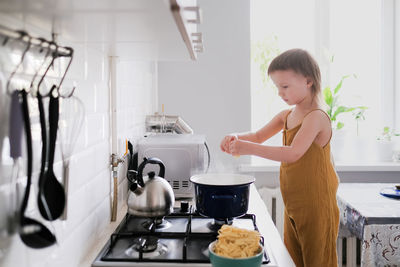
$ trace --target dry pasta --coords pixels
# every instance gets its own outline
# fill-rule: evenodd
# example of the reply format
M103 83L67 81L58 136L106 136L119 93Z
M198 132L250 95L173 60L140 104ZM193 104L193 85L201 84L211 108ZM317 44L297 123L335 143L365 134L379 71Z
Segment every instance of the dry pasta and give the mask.
M227 225L223 225L218 232L218 239L214 248L215 253L221 256L233 258L243 258L250 257L254 256L260 252L260 235L258 231L252 230L248 230L239 228L232 226Z

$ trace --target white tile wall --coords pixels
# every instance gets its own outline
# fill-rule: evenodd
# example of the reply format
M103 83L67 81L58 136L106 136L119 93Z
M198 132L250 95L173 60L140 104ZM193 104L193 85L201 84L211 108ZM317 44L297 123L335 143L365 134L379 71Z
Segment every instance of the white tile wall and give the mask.
M70 88L74 82L77 86L75 95L81 99L85 106L85 120L70 162L70 178L68 198L68 217L66 221L58 220L50 224L41 218L36 205L37 177L40 162L40 129L38 124L31 126L39 130L35 135L35 170L28 212L30 216L40 221L55 232L58 243L51 247L39 250L26 247L22 242L17 233L9 238L3 238L0 244L0 266L27 266L31 267L54 266L78 266L89 250L98 240L110 221L111 213L112 180L109 163L110 155L109 82L108 50L106 46L98 44L74 43L74 36L61 36L59 38L59 44L64 40L65 44L73 47L75 51L73 63L64 85ZM125 151L124 140L127 138L134 141L144 133L144 123L145 115L155 112L156 102L156 62L117 61L117 98L118 152L121 156ZM17 17L8 16L7 19L2 19L1 25L16 28L25 28L30 34L49 38L48 28L30 24L29 18L25 18L23 22ZM126 166L120 166L119 179L119 208L127 198ZM62 168L60 152L57 147L55 168L56 176L61 178ZM21 184L25 184L25 177L20 177ZM4 211L0 210L1 217Z

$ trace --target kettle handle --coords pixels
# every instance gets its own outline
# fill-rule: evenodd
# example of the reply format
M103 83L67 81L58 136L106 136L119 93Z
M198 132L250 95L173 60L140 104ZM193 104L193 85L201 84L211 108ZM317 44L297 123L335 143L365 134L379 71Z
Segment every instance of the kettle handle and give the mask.
M157 175L164 178L165 172L165 167L163 163L160 159L153 157L151 158L144 158L144 161L139 165L138 169L137 180L140 186L144 186L143 175L143 170L146 164L150 163L151 164L158 164L160 167L159 174Z

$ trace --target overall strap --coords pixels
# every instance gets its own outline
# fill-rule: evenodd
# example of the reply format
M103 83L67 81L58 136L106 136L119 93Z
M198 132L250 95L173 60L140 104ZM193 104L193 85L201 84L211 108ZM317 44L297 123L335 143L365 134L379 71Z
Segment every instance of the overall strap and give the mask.
M327 111L325 111L322 109L314 109L312 110L305 114L305 115L302 120L303 122L305 118L305 117L309 115L310 113L318 110L321 111L326 115L330 122L331 122L331 120L329 116L326 112Z
M289 115L292 111L294 109L290 109L288 113L287 111L287 114L285 116L284 125L284 129L287 129L287 119Z

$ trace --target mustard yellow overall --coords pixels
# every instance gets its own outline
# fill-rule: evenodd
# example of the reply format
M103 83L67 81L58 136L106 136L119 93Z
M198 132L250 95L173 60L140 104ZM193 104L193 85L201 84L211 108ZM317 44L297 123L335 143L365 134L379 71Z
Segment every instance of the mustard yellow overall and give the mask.
M339 181L331 159L330 145L330 141L323 147L315 143L313 143L302 157L294 163L286 163L282 162L280 169L280 187L285 207L284 218L284 242L297 267L303 266L310 267L324 267L337 266L336 242L338 233L339 221L339 210L337 205L336 196ZM290 112L286 116L283 134L283 145L290 145L301 126L300 124L291 129L287 129L287 117Z

